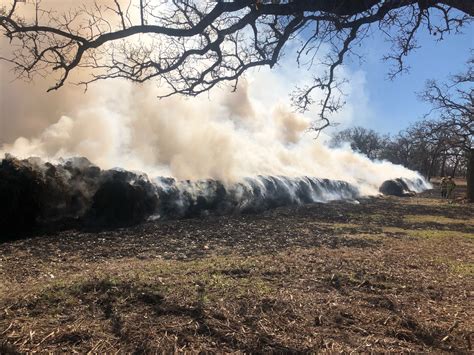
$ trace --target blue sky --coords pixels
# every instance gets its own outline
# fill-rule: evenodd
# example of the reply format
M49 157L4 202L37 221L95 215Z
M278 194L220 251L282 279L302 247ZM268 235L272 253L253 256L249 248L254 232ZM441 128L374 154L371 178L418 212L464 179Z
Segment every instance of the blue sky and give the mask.
M392 81L388 79L389 65L381 59L388 50L389 46L379 33L365 42L359 53L365 54L365 61L361 65L357 59L346 64L353 70L361 70L365 73L367 82L366 87L366 93L369 97L371 109L370 117L364 117L362 125L376 130L382 133L388 133L395 134L406 127L412 122L422 119L423 115L429 111L430 107L427 103L421 102L415 93L423 90L426 80L431 79L446 81L449 76L464 70L466 61L469 56L469 51L474 48L474 26L464 28L463 34L447 36L443 41L437 42L426 32L419 33L418 42L421 47L410 54L406 61L411 68L409 73L403 74Z

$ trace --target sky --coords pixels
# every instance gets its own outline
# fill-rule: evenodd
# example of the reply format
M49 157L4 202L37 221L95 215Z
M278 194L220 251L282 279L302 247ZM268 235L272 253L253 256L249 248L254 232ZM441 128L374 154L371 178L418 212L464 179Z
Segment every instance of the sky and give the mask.
M427 80L434 79L440 82L447 81L449 76L465 70L465 65L470 53L470 49L474 49L474 26L465 27L463 34L447 36L443 41L436 42L427 32L420 32L418 39L420 48L411 53L406 59L406 63L410 66L410 71L397 77L393 81L388 78L389 65L381 59L388 50L388 45L379 34L364 43L359 53L366 53L364 62L360 64L358 60L346 63L351 70L360 70L364 73L366 80L365 92L370 106L370 111L366 113L368 117L361 117L361 125L383 133L395 134L413 122L422 119L425 114L429 112L430 108L429 104L419 100L416 93L422 91Z

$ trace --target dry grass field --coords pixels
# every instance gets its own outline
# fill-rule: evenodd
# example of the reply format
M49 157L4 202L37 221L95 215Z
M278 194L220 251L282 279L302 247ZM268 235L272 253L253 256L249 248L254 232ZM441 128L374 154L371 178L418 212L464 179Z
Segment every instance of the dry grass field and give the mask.
M216 351L239 352L282 351L355 351L472 352L474 337L473 305L474 287L474 206L438 199L435 190L415 197L363 199L359 204L338 202L272 210L262 214L152 222L131 228L91 233L73 230L0 244L0 353L46 352L50 351L91 353L118 352L144 353L158 351Z

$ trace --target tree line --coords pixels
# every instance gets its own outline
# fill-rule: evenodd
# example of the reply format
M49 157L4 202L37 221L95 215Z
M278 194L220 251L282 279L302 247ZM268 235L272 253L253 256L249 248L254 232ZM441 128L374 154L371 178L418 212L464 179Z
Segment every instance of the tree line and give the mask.
M411 125L394 136L384 135L373 130L358 126L340 131L331 138L330 145L335 148L349 142L352 149L372 159L387 160L395 164L400 164L408 168L419 172L428 179L435 176L467 177L469 158L468 152L451 143L456 139L454 132L449 130L440 131L438 128L439 122L432 120L422 120Z
M394 136L381 135L373 130L360 127L350 128L337 133L331 140L331 146L337 146L348 141L353 149L373 159L387 160L396 164L400 164L419 172L429 180L434 176L454 176L466 177L467 183L467 199L474 202L474 55L474 50L473 54L467 62L466 70L453 76L445 83L438 83L433 80L427 82L424 90L419 95L420 99L430 104L431 110L422 120L414 123Z

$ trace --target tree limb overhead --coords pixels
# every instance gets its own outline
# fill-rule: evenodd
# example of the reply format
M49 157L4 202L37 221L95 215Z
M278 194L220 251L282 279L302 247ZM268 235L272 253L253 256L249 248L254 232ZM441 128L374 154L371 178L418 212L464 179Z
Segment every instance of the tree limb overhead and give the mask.
M472 21L474 14L474 0L365 0L361 1L345 0L236 0L232 1L174 0L166 2L155 0L108 0L97 2L85 0L82 5L59 14L39 1L33 4L12 0L0 7L0 34L8 38L11 47L8 55L0 58L12 63L19 78L56 74L57 81L49 90L58 90L78 68L86 68L91 75L81 83L86 86L95 81L113 78L122 78L137 82L155 79L168 90L164 96L179 94L194 96L206 91L223 82L230 82L235 86L240 76L253 67L276 66L289 42L299 47L297 62L301 65L323 68L323 75L315 75L312 84L296 90L292 100L303 112L316 103L320 105L320 116L314 128L320 129L330 124L330 114L338 110L343 104L335 93L342 81L337 79L336 70L353 51L354 46L375 30L384 32L392 43L392 49L386 56L394 65L389 75L394 76L407 70L403 59L417 46L416 35L421 29L428 30L436 39L441 39L447 34L456 33ZM315 102L315 90L323 91L323 99Z

